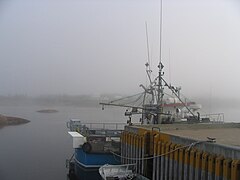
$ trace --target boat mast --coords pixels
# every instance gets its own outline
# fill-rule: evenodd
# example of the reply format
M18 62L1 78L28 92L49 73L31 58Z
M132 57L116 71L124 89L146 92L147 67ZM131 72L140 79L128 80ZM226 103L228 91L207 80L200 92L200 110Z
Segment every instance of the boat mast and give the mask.
M160 47L159 62L158 69L159 67L158 78L158 88L157 93L158 91L157 96L158 96L157 99L157 106L158 116L158 120L159 122L157 123L161 123L161 118L160 116L163 112L163 97L164 95L163 90L164 90L162 78L163 74L162 69L163 71L162 58L162 0L160 2L160 27L159 25L160 30L160 34L159 39Z
M151 98L152 96L150 103L151 104L152 104L156 103L155 98L154 92L153 89L153 82L151 78L151 74L152 72L151 67L149 48L149 44L148 31L147 22L145 22L146 32L146 36L147 52L147 63L145 64L146 68L146 72L149 80L149 88L146 88L142 85L139 86L143 88L145 92L144 94L143 105L145 104L145 100L146 96L147 93L151 94Z

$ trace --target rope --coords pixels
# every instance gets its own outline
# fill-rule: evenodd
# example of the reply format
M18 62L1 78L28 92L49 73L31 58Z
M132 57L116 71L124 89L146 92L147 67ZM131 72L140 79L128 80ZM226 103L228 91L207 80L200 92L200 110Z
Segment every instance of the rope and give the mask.
M198 144L206 142L210 142L212 143L216 141L212 140L207 140L205 141L199 141L183 146L175 149L166 153L159 155L150 157L142 158L135 158L125 157L117 154L111 151L110 152L114 155L124 159L133 160L137 160L135 161L142 160L147 160L156 158L160 157L165 156L181 149L188 148L188 151L193 147Z

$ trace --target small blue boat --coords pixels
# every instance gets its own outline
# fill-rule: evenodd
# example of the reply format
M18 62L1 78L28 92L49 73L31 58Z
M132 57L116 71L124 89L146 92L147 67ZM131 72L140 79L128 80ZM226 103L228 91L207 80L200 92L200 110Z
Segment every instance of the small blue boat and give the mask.
M70 134L73 140L74 155L74 159L76 163L77 163L84 168L88 169L89 168L98 168L105 164L111 164L116 165L121 164L120 158L113 154L120 154L120 137L123 130L125 124L121 123L83 123L77 119L72 119L67 123L67 127L71 130L68 133Z

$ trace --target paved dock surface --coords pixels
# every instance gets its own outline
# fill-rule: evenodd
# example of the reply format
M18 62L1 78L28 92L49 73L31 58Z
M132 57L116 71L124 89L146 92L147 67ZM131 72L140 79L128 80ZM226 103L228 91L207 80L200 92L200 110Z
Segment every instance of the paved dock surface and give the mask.
M223 124L166 124L152 125L148 125L140 126L148 129L157 128L155 129L160 128L160 131L163 132L179 136L184 137L190 138L198 140L206 140L208 136L209 137L216 138L216 143L221 144L240 147L240 123L225 123Z

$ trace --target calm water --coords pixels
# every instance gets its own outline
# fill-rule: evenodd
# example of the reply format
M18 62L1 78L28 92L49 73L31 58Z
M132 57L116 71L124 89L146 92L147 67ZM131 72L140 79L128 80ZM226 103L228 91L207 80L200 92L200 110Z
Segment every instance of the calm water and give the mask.
M47 107L32 106L30 107L17 106L13 107L12 106L4 107L0 107L1 114L25 118L31 121L30 123L22 125L5 127L0 130L0 179L3 180L66 180L67 169L65 167L65 160L71 157L73 152L72 145L72 139L67 133L66 123L69 118L78 118L86 122L119 122L120 120L124 121L123 116L124 111L119 109L107 109L103 111L99 108L87 108L65 107L49 107L60 111L57 113L38 113L37 110L44 109Z
M116 108L108 108L102 112L101 107L97 108L58 107L47 107L50 108L59 110L59 113L38 113L37 110L45 109L46 107L32 106L31 107L17 106L0 107L0 113L5 115L22 117L31 121L30 123L22 125L5 127L0 130L0 180L66 180L67 178L67 170L65 167L65 160L71 157L73 152L72 145L72 139L67 133L66 123L69 118L78 118L86 122L124 122L127 120L123 116L124 110ZM225 112L225 121L231 121L238 122L240 113L238 109L223 109L215 112ZM79 175L81 173L82 179L93 179L88 174L79 170Z

